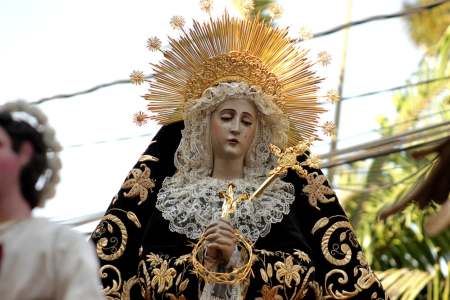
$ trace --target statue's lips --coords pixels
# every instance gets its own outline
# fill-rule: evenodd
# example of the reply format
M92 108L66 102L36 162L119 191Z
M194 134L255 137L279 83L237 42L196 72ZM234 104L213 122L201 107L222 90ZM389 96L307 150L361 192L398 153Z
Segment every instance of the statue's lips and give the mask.
M232 139L227 139L227 143L230 144L234 145L239 143L239 140L235 138L230 138Z

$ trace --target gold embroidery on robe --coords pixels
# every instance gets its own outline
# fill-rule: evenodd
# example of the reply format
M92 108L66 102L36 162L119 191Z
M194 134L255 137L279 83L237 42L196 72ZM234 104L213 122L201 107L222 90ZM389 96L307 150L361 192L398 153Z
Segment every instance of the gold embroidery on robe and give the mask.
M116 259L120 257L125 251L128 239L128 235L127 230L124 224L116 215L108 214L103 217L95 230L92 235L93 239L100 238L96 244L96 250L98 257L104 260L111 261ZM118 245L118 240L117 236L113 236L109 238L101 237L107 230L111 235L115 229L111 223L118 227L120 232L120 245ZM111 253L106 255L105 251L106 250Z
M133 177L128 179L122 184L122 189L131 189L127 192L124 192L123 195L128 198L132 198L138 196L139 196L139 200L138 205L142 204L143 202L147 200L148 196L148 190L152 191L152 189L155 185L154 181L150 177L151 172L149 167L144 164L139 165L143 170L136 168L131 171L130 174Z

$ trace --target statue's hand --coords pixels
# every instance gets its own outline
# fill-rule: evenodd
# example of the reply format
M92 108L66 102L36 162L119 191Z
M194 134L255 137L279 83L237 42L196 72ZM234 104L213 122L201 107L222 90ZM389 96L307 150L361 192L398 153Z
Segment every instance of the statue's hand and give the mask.
M221 219L217 221L210 224L207 228L204 234L206 241L207 249L205 254L206 266L210 269L220 264L227 265L235 249L236 241L234 233L234 229L230 223L225 220Z

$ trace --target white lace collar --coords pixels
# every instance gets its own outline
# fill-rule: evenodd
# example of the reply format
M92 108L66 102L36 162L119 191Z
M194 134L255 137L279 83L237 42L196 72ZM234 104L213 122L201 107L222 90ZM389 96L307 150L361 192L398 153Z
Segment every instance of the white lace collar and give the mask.
M218 197L218 192L226 190L229 182L208 177L189 184L183 184L174 177L166 178L157 196L156 206L162 213L163 218L169 221L169 229L180 234L184 234L191 239L198 239L204 230L211 222L220 218L223 200ZM270 188L266 190L260 198L253 202L245 201L238 204L236 212L230 216L230 220L235 227L239 229L241 233L253 242L269 233L272 223L280 222L284 215L288 214L295 198L293 185L277 179ZM264 179L238 179L232 181L236 186L235 196L244 193L252 194Z

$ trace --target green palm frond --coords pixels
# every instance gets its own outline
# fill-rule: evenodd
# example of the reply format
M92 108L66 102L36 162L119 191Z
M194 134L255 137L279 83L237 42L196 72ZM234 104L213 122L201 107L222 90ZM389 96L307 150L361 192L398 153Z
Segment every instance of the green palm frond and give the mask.
M428 272L415 269L402 268L398 269L389 269L385 271L381 272L376 272L377 277L380 279L389 296L391 300L412 300L416 299L421 292L433 279L434 275Z

